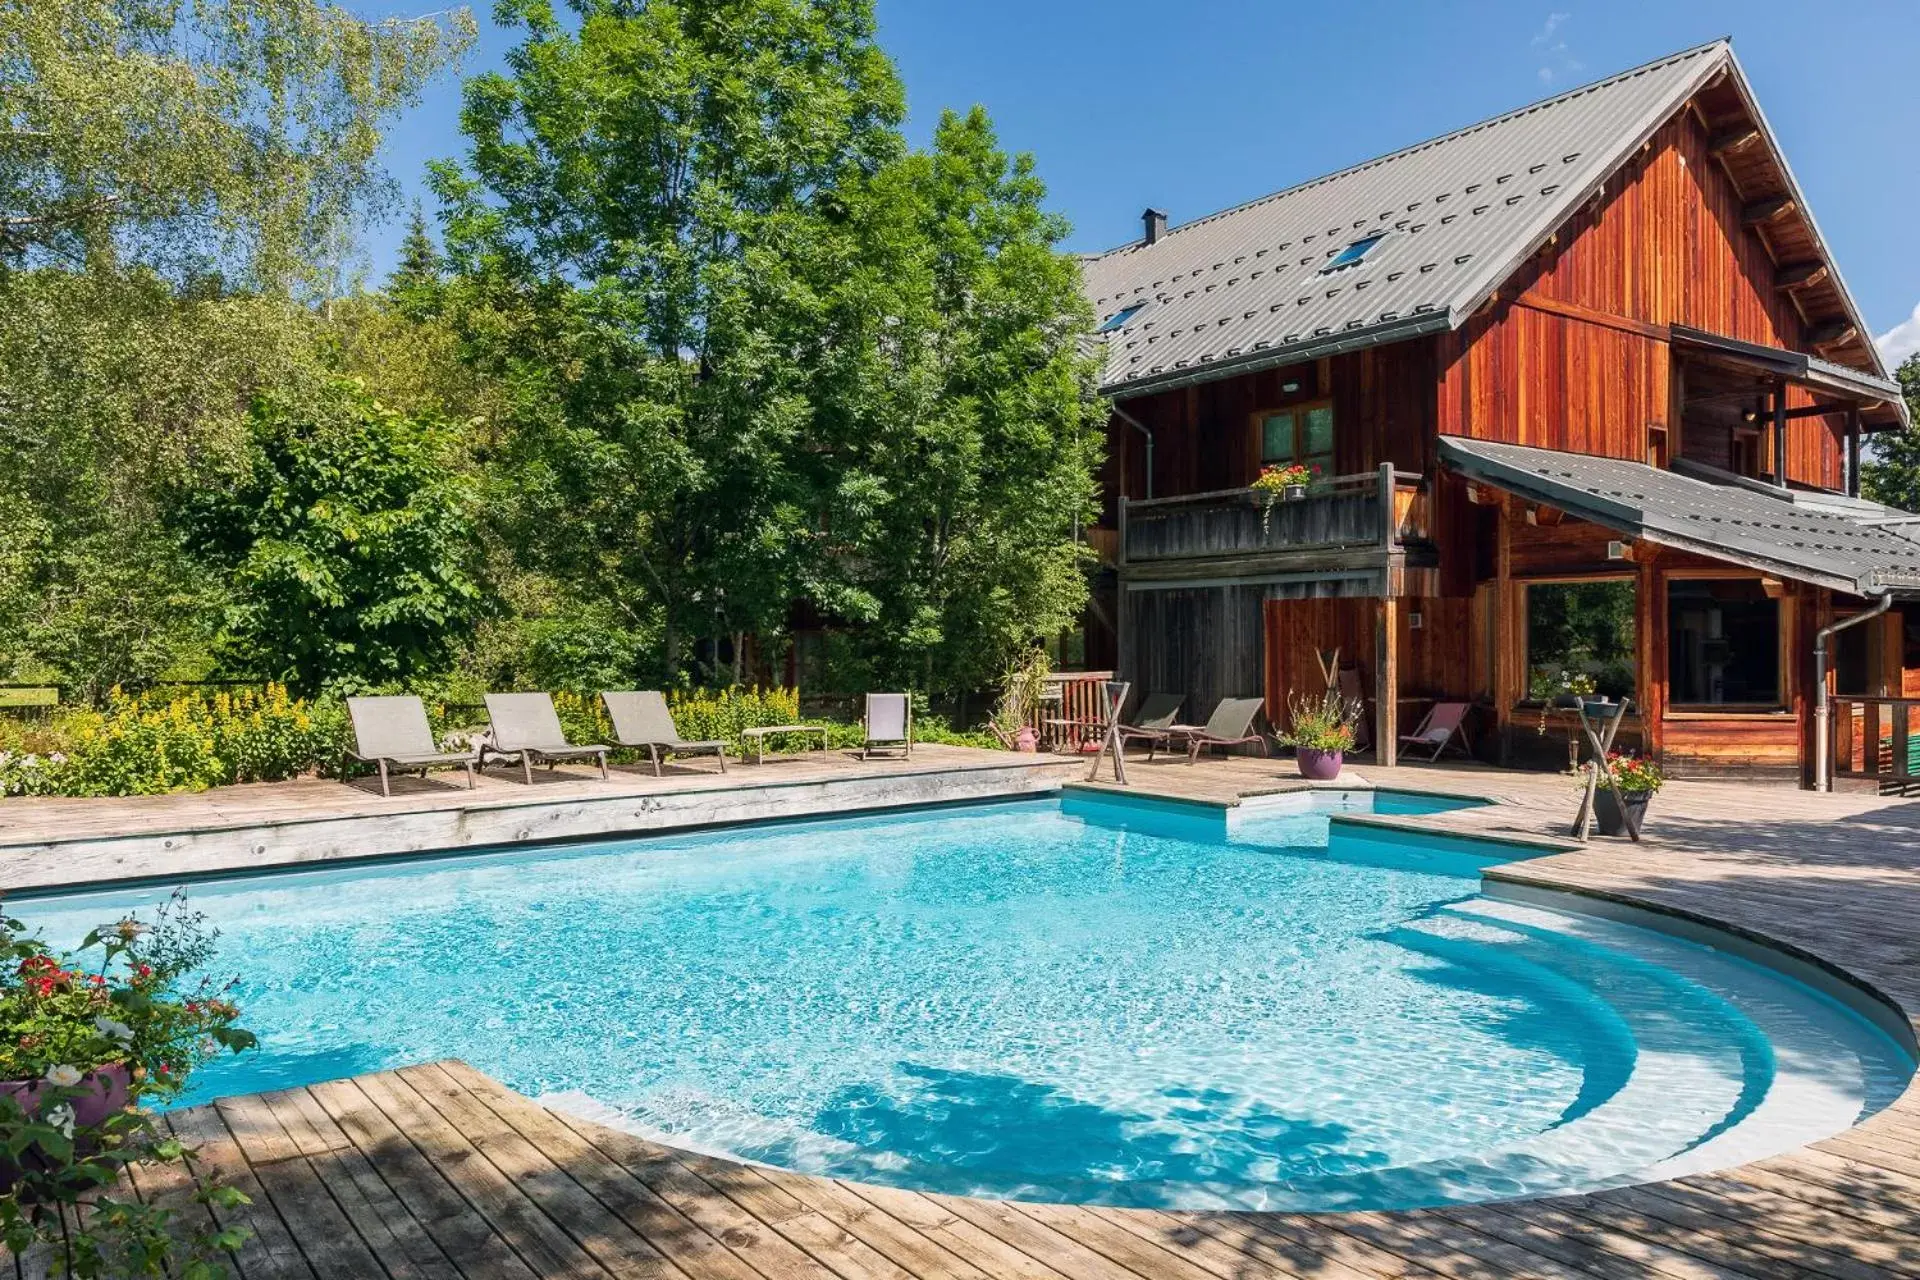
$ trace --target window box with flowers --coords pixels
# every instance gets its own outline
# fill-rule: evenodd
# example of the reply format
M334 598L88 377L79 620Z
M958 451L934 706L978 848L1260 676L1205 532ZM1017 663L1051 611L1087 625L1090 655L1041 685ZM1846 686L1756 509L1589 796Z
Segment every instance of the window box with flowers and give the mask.
M1309 485L1321 479L1321 468L1316 464L1311 466L1296 463L1288 465L1272 465L1264 467L1251 486L1254 492L1271 498L1277 496L1289 501L1304 498L1307 494Z
M1631 814L1633 830L1642 829L1651 799L1664 783L1664 775L1657 763L1636 754L1613 752L1608 755L1607 764L1614 787L1601 786L1596 790L1594 813L1599 833L1604 836L1620 835L1627 831L1627 816Z

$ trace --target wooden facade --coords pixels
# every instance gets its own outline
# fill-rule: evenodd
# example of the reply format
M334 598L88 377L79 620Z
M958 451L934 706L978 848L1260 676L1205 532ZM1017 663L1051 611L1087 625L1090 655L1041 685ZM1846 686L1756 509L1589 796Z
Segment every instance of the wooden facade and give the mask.
M1669 466L1683 460L1800 487L1844 491L1860 407L1699 344L1689 330L1783 351L1816 353L1824 320L1784 281L1809 274L1786 257L1793 237L1758 218L1738 176L1751 161L1721 151L1725 98L1691 103L1667 122L1458 329L1125 399L1112 423L1106 477L1109 527L1118 526L1119 668L1138 690L1186 692L1188 718L1202 718L1218 697L1259 692L1279 727L1290 691L1319 692L1333 651L1369 694L1375 737L1391 742L1436 699L1474 701L1482 753L1500 760L1563 753L1566 724L1529 701L1526 598L1530 584L1608 578L1631 582L1635 598L1634 715L1620 740L1659 756L1674 772L1745 771L1804 776L1812 755L1813 633L1862 603L1819 588L1625 539L1621 532L1543 509L1440 470L1437 441L1449 435ZM1688 578L1747 582L1778 603L1780 687L1773 706L1675 706L1669 696L1668 596ZM1331 405L1336 471L1358 477L1385 466L1399 477L1415 522L1328 492L1265 515L1241 493L1262 470L1262 421L1278 409ZM1874 636L1876 693L1920 689L1920 674L1903 666L1896 614ZM1197 542L1209 552L1186 572L1157 558Z

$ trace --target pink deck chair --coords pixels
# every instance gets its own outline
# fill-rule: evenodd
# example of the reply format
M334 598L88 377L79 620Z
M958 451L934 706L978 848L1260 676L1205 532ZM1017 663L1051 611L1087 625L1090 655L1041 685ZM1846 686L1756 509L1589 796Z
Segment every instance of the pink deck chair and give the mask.
M1464 721L1471 704L1464 702L1436 702L1413 733L1400 736L1400 747L1411 755L1411 748L1432 747L1432 752L1425 758L1437 761L1450 746L1454 746L1464 754L1471 756L1471 750L1464 728Z

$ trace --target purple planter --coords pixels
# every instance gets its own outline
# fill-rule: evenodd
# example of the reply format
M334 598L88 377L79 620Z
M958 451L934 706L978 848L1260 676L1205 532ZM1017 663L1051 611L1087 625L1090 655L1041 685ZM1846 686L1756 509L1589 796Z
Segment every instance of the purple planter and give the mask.
M124 1065L117 1064L100 1068L84 1076L76 1088L83 1091L70 1099L77 1128L92 1128L128 1104L131 1079L129 1069ZM37 1113L43 1093L53 1088L43 1080L0 1081L0 1095L11 1097L29 1114Z
M1325 751L1308 747L1298 747L1295 752L1299 772L1302 777L1317 781L1331 781L1339 777L1343 764L1343 753L1339 751Z

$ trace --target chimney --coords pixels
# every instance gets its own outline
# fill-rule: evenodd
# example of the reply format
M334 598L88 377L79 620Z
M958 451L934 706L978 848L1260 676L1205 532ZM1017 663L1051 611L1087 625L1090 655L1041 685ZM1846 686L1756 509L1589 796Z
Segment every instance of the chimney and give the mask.
M1164 211L1150 207L1144 211L1142 217L1144 229L1144 243L1149 246L1156 243L1166 234L1168 214Z

